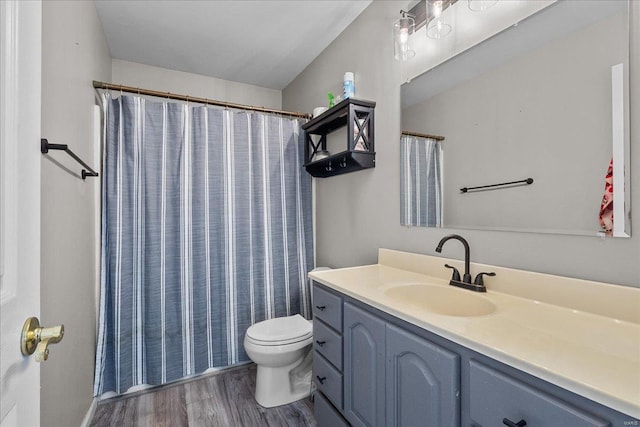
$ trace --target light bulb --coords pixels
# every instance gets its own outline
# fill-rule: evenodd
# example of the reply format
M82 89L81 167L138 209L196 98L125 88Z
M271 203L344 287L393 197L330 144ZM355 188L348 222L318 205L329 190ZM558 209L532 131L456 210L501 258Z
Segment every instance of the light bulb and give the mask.
M450 33L452 29L451 25L445 22L443 15L445 4L444 0L437 0L432 2L431 3L431 19L429 19L426 33L427 37L434 39L441 39ZM429 12L429 8L427 8L427 12Z
M415 22L413 18L409 16L404 15L394 23L393 31L394 45L394 58L400 61L405 61L413 57L415 53L411 46L411 35L415 29Z
M441 16L443 8L443 2L442 0L438 0L438 1L433 2L433 14L434 18L438 18Z
M400 43L404 45L406 45L408 41L409 37L409 33L407 28L402 28L400 31Z

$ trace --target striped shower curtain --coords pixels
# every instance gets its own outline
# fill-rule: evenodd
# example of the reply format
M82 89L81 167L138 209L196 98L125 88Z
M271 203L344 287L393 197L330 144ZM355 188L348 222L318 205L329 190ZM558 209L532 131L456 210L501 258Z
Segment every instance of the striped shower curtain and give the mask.
M303 170L303 137L298 120L271 115L189 105L173 102L156 102L137 96L112 97L104 93L104 152L102 201L102 272L99 329L94 395L110 392L123 393L133 386L162 384L211 369L249 360L243 348L244 333L251 324L269 318L299 313L308 318L310 314L310 298L306 274L312 268L313 254L311 206L311 179Z
M401 225L410 226L442 227L442 181L441 158L441 145L438 140L402 134L401 139L400 167L401 173Z

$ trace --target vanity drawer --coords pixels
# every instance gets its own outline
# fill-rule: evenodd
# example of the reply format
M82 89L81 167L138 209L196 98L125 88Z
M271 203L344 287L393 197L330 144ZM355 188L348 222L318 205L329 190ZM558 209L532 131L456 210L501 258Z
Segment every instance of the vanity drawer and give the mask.
M322 393L316 393L314 401L314 417L318 427L350 427L347 422L331 404Z
M313 316L322 320L337 331L341 331L342 327L342 298L323 289L314 284L313 289Z
M321 354L339 370L342 370L342 336L334 331L321 321L317 319L314 319L313 326L313 333L314 341L313 346L316 351Z
M503 420L506 418L515 424L522 420L526 421L526 425L541 427L569 427L610 426L609 422L600 419L578 408L494 369L475 361L470 360L470 415L472 420L480 426L487 427L504 426Z
M339 410L342 410L342 404L343 396L342 392L343 388L343 384L342 373L330 364L322 355L317 352L314 352L313 357L313 377L312 377L318 388Z

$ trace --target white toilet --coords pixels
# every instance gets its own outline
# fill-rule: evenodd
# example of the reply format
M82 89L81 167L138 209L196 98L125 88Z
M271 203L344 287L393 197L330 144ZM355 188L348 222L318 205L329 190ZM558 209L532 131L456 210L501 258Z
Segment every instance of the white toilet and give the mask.
M255 399L262 407L273 407L291 403L309 396L311 384L312 352L312 323L297 314L293 316L275 318L256 323L248 328L245 335L244 346L249 357L257 366L256 386Z

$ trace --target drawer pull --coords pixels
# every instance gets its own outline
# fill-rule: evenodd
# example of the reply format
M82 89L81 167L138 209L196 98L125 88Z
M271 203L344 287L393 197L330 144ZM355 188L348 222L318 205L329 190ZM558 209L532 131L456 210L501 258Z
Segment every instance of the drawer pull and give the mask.
M320 346L322 347L323 346L326 344L326 341L322 341L316 340L316 343Z
M324 306L316 306L317 309L321 311L325 310L326 306L322 305Z
M321 376L316 376L316 377L320 383L320 384L324 384L325 379L326 381L326 376L320 377Z
M506 418L503 419L503 424L510 427L523 427L527 424L525 420L520 420L519 422L515 423L510 420Z

